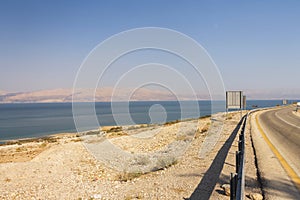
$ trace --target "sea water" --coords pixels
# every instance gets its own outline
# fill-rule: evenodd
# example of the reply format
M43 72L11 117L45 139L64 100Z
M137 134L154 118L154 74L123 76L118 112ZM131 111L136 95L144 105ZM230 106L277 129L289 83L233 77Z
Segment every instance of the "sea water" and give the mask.
M213 103L213 109L211 101L186 102L184 103L176 101L137 101L135 102L129 102L129 105L123 102L118 102L113 104L114 108L112 113L112 104L109 102L96 102L95 105L96 116L100 126L140 124L161 123L169 121L179 120L185 118L196 118L202 116L210 115L217 112L225 112L225 102L217 102ZM39 137L55 133L76 132L76 128L74 124L72 109L72 103L19 103L15 104L0 104L0 140L18 139L20 138ZM260 100L256 101L247 101L247 109L251 109L257 107L273 107L271 106L281 105L282 101L276 100ZM115 118L122 119L126 119L120 124L119 120L116 122ZM151 109L154 105L164 109ZM124 107L128 108L129 113L124 112ZM157 120L153 122L153 117L157 116ZM93 129L96 127L84 127L87 129ZM195 109L195 102L198 106L198 109ZM84 108L86 103L81 103ZM131 120L127 120L128 116Z

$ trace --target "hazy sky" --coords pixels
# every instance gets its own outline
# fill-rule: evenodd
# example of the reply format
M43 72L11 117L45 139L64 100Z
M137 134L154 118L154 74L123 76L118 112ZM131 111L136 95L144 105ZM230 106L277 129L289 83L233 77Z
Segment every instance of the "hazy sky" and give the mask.
M227 89L246 89L250 90L267 89L281 91L287 89L300 89L300 5L300 1L190 1L158 0L144 1L138 0L116 1L65 1L45 0L41 1L21 0L0 0L0 90L15 91L27 91L57 88L71 88L77 71L84 58L99 43L112 35L129 29L141 27L162 27L177 30L191 37L201 44L208 52L219 68Z

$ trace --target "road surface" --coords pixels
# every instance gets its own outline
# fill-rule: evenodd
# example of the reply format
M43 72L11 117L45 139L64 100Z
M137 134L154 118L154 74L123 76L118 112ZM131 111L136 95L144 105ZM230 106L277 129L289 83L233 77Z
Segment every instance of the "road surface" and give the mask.
M300 117L295 115L293 111L295 107L290 106L288 107L282 108L268 111L263 113L259 116L259 120L264 131L271 142L280 153L286 161L289 166L294 170L298 177L300 176L300 121Z
M287 107L278 107L276 108L253 113L253 117L251 117L251 133L253 141L253 146L256 153L256 157L258 173L261 181L264 199L268 200L295 199L300 199L300 179L299 175L300 163L300 157L299 153L300 147L300 117L295 115L292 110L296 108L292 106Z

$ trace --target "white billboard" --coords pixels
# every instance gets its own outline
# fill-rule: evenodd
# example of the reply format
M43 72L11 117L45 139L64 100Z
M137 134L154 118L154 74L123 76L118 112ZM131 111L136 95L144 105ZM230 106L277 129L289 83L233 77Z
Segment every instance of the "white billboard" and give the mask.
M226 108L229 109L242 109L243 105L243 92L241 91L227 91L226 94Z

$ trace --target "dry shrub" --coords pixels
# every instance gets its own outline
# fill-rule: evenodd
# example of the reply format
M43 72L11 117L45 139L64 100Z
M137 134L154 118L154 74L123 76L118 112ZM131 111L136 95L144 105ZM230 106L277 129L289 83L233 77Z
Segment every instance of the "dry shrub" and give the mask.
M146 156L139 156L135 158L134 161L134 165L137 165L144 166L150 163L150 159Z
M174 120L176 121L170 121L165 123L164 125L167 126L181 122L178 120Z
M226 120L230 120L233 119L233 115L235 115L231 113L226 115Z
M141 176L142 175L144 174L140 172L124 172L122 173L121 173L116 176L116 180L123 182L126 182L132 180Z
M126 200L132 200L139 199L143 199L143 195L141 194L137 194L135 195L126 196L125 199Z
M162 157L158 158L157 163L156 161L156 165L152 170L152 171L156 171L164 169L169 167L178 163L177 159L175 157L171 156L164 156L166 157Z
M128 134L126 132L120 131L118 132L113 132L107 133L106 137L109 138L119 137L123 136L127 136Z
M210 118L212 116L210 115L207 115L199 117L199 119L203 119Z
M207 122L203 128L202 126L202 128L200 132L200 133L204 133L208 131L211 124L210 123L209 121L208 124Z
M190 138L186 135L177 135L176 138L177 141L188 141Z
M45 142L42 143L42 145L41 143L39 147L41 148L45 148L48 144Z
M115 132L119 132L122 131L122 127L120 126L116 126L118 127L113 127L108 130L107 133Z
M76 138L74 139L70 140L73 142L80 142L84 140L81 138Z
M4 181L7 182L11 182L11 179L9 178L5 178Z

